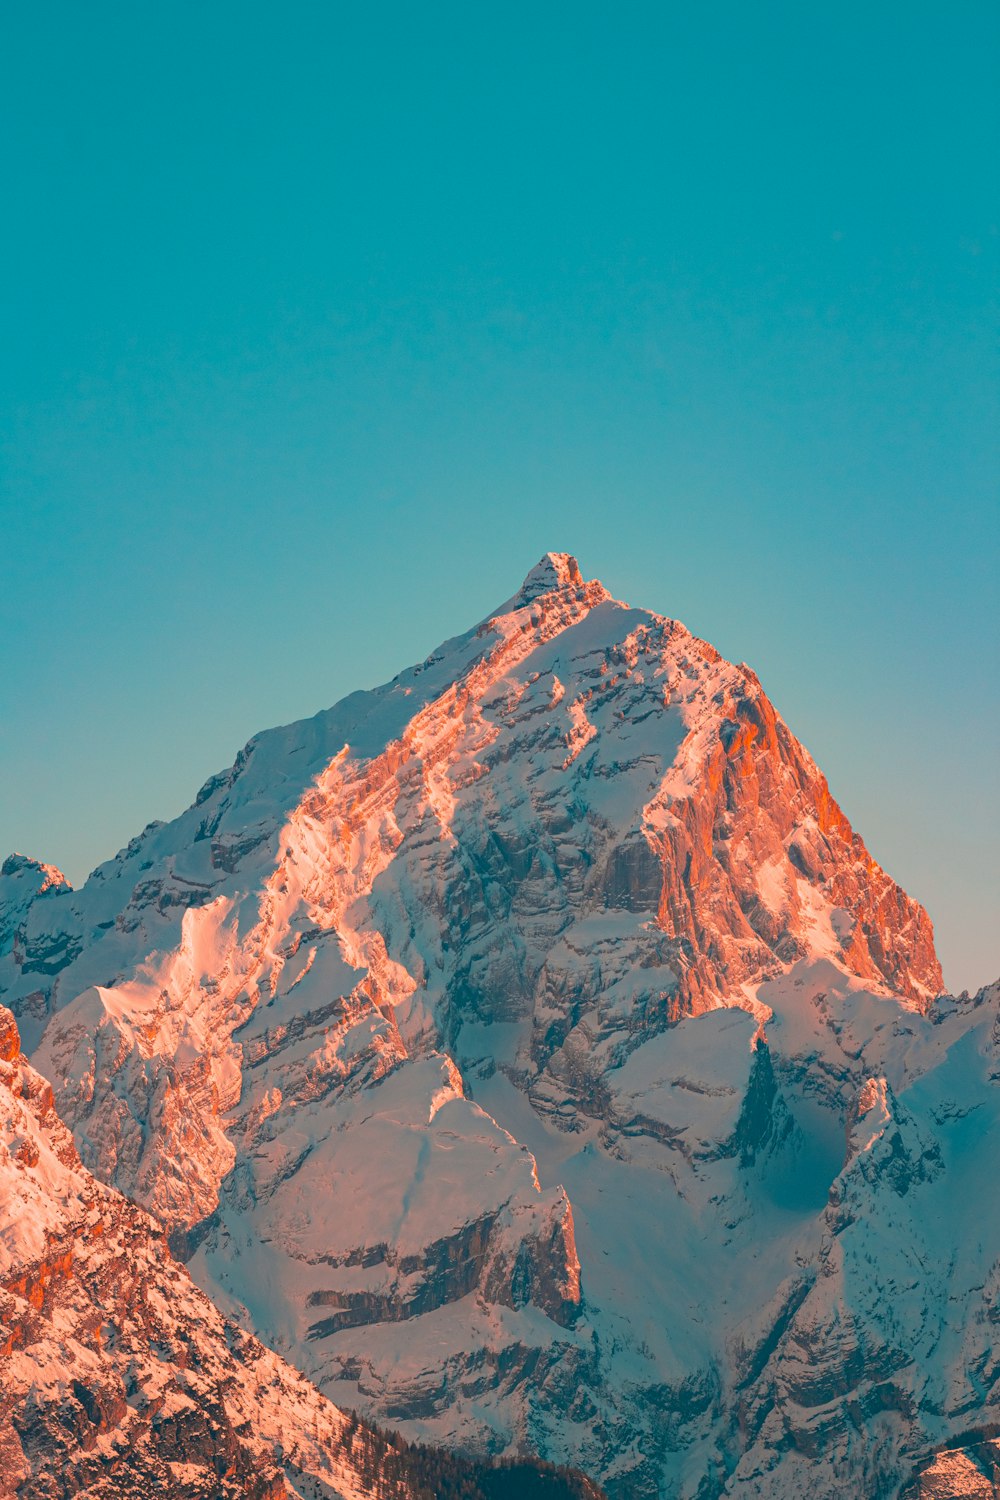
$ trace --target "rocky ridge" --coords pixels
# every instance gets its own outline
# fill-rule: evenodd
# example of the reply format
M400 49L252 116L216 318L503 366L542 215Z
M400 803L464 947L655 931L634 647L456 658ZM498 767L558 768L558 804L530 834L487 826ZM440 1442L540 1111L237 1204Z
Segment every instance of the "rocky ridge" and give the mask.
M50 1087L25 1060L11 1011L0 1007L0 1495L59 1500L72 1496L172 1496L210 1500L359 1500L376 1494L342 1450L347 1419L288 1365L222 1316L168 1253L160 1227L142 1210L95 1180L81 1165L70 1134L57 1116ZM402 1500L411 1492L400 1483L393 1493Z

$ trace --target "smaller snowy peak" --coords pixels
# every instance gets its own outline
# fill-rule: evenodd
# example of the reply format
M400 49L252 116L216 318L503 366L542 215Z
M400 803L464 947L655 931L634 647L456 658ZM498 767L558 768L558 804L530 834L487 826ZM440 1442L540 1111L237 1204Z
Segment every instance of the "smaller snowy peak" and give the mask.
M22 926L32 905L38 898L72 891L70 883L58 868L15 852L7 858L0 867L0 954L7 952Z
M9 856L0 867L0 876L18 880L25 888L31 887L35 895L43 894L51 890L68 890L72 888L67 878L57 867L15 852Z
M514 607L526 605L542 595L567 587L581 587L585 582L576 558L565 552L547 552L527 575L512 602Z

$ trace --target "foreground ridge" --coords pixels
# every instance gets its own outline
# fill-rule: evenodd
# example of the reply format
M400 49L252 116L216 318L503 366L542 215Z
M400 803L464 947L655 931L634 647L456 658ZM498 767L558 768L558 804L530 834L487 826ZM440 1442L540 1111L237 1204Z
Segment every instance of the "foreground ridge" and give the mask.
M25 1060L11 1011L0 1009L0 1494L63 1497L83 1491L92 1496L204 1496L206 1500L273 1500L299 1494L354 1500L376 1494L343 1450L349 1421L290 1366L224 1319L167 1252L159 1226L143 1211L96 1181L83 1167L53 1104L51 1089ZM402 1481L393 1492L401 1500L412 1493Z
M674 620L618 602L566 553L548 553L500 609L392 681L298 724L257 735L178 820L149 827L75 893L23 859L0 877L0 980L89 1169L155 1214L201 1287L339 1401L420 1437L478 1452L535 1452L598 1475L612 1497L657 1496L897 1494L953 1438L986 1428L995 1395L986 1331L998 1274L976 1135L996 1121L996 989L957 1002L945 998L928 915L876 864L748 666L733 666ZM972 1207L975 1250L957 1260L954 1237Z

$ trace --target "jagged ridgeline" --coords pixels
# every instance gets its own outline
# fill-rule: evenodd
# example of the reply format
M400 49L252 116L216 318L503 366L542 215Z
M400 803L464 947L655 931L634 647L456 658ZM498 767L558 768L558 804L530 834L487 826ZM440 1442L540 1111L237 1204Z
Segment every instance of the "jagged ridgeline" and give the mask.
M997 988L946 998L927 914L877 864L749 666L731 664L673 619L617 601L565 554L547 554L508 601L391 682L293 725L257 735L172 823L152 824L75 892L52 867L18 856L0 874L0 986L88 1171L152 1215L201 1291L332 1400L415 1441L470 1455L533 1456L589 1474L615 1500L840 1500L847 1494L890 1500L963 1454L987 1453L997 1412L1000 1204L988 1171L998 1124Z

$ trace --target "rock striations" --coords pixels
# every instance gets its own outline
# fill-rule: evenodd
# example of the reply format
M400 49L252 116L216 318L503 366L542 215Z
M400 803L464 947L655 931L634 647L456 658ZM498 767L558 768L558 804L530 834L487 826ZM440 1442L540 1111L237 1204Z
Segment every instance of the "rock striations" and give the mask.
M1000 1213L990 1208L985 1161L997 1124L997 994L945 999L928 916L876 864L748 667L731 665L675 621L616 601L564 554L548 554L497 612L382 688L354 695L313 719L257 736L174 823L151 825L76 892L53 870L15 856L0 875L0 985L90 1172L153 1214L202 1290L334 1398L421 1437L480 1452L532 1451L593 1473L614 1497L823 1497L932 1494L947 1453L988 1445L1000 1395L992 1337L1000 1276Z

